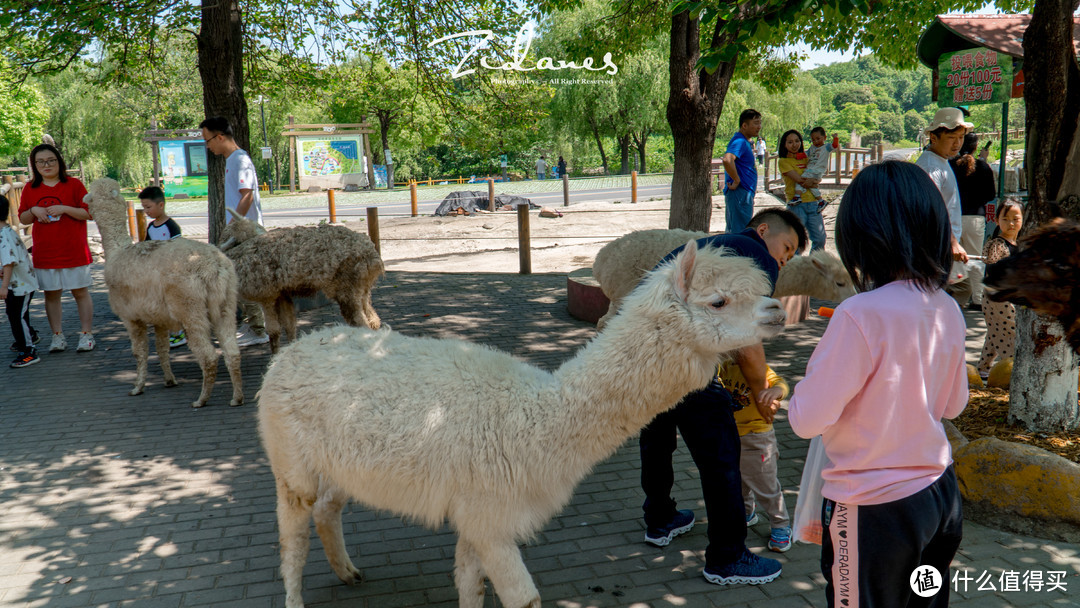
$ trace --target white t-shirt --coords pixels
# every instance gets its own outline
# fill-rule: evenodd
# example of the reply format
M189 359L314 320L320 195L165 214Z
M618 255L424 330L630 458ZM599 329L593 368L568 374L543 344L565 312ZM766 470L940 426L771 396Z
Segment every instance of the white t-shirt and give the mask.
M541 158L537 160L536 165L537 175L540 176L546 174L547 164L545 160Z
M263 224L259 192L259 186L256 170L250 156L242 149L238 148L226 158L224 190L226 207L237 210L241 197L240 189L249 189L253 190L253 201L247 212L245 217L261 225ZM231 214L226 214L226 225L234 219Z
M9 285L9 289L13 295L24 296L37 290L39 286L36 279L30 257L21 239L13 228L9 225L0 229L0 267L13 264L13 270Z
M962 233L961 204L956 177L948 160L929 150L925 150L915 164L924 169L938 188L944 200L949 217L952 235L960 242Z

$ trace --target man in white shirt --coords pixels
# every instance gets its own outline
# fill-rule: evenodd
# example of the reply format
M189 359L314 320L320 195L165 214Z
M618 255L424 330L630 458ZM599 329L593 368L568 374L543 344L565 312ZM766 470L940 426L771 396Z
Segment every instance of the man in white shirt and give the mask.
M547 164L543 155L542 154L536 162L537 179L541 179L541 180L546 178Z
M235 210L238 214L261 225L263 224L257 174L253 163L248 153L239 147L233 136L233 131L228 120L222 117L211 117L199 124L209 152L225 157L226 161L224 191L226 208ZM238 345L242 347L270 342L265 330L265 323L262 309L257 303L240 300L242 326L237 333ZM226 214L226 224L233 220L231 214Z
M929 136L930 144L915 163L924 169L940 191L948 213L951 230L951 245L954 262L952 276L964 271L961 264L968 262L967 253L961 245L962 229L962 211L957 180L948 160L958 153L968 129L973 128L973 124L964 121L963 113L959 108L947 107L938 110L925 132ZM970 296L970 285L967 280L956 284L950 292L960 303L966 302Z

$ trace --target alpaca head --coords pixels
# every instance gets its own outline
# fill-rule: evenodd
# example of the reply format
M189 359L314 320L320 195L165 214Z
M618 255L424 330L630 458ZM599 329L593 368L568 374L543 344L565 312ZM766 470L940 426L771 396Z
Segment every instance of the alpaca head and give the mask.
M1076 310L1080 293L1080 224L1057 217L1022 239L1020 252L987 266L984 278L986 296L996 302L1008 302L1029 307L1039 313L1056 317L1064 326L1075 349L1080 345L1080 311Z
M126 227L128 208L128 202L121 196L119 184L115 180L108 178L99 178L91 183L83 200L87 204L91 215L99 226L115 227L114 226Z
M265 229L255 222L247 219L231 208L225 208L232 215L233 219L224 229L221 236L221 243L219 247L222 251L226 251L252 238L266 233Z
M809 257L812 266L819 274L826 291L833 297L821 298L839 302L856 294L852 279L839 258L835 255L824 250L818 250L811 253Z
M785 314L777 300L769 297L770 285L767 275L749 258L731 255L727 250L710 247L699 250L695 241L690 241L676 257L649 273L639 286L626 298L618 317L635 318L658 330L672 340L689 346L702 354L713 355L741 348L779 334L784 325Z

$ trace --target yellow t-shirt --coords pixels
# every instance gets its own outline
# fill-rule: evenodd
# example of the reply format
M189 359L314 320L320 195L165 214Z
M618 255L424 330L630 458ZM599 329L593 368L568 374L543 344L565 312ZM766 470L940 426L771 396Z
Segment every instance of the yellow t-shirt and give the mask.
M749 387L738 365L733 359L718 366L717 378L732 394L735 404L744 406L733 413L741 436L751 433L767 432L773 428L772 424L766 422L758 411L751 396ZM789 395L789 388L786 382L770 368L767 367L766 379L769 387L778 386L783 389L783 399Z
M808 163L808 158L797 159L792 157L782 157L778 159L778 169L781 174L794 170L801 176ZM783 177L785 185L785 200L790 201L795 198L795 181L785 175ZM813 202L815 199L814 195L808 190L804 190L801 195L802 202Z

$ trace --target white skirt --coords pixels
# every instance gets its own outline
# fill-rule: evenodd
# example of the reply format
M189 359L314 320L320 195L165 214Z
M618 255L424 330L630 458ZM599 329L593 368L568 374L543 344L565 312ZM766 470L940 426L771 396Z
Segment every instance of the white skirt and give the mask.
M84 288L92 286L92 281L89 264L84 266L59 269L35 269L35 274L41 290L46 291L68 290Z

